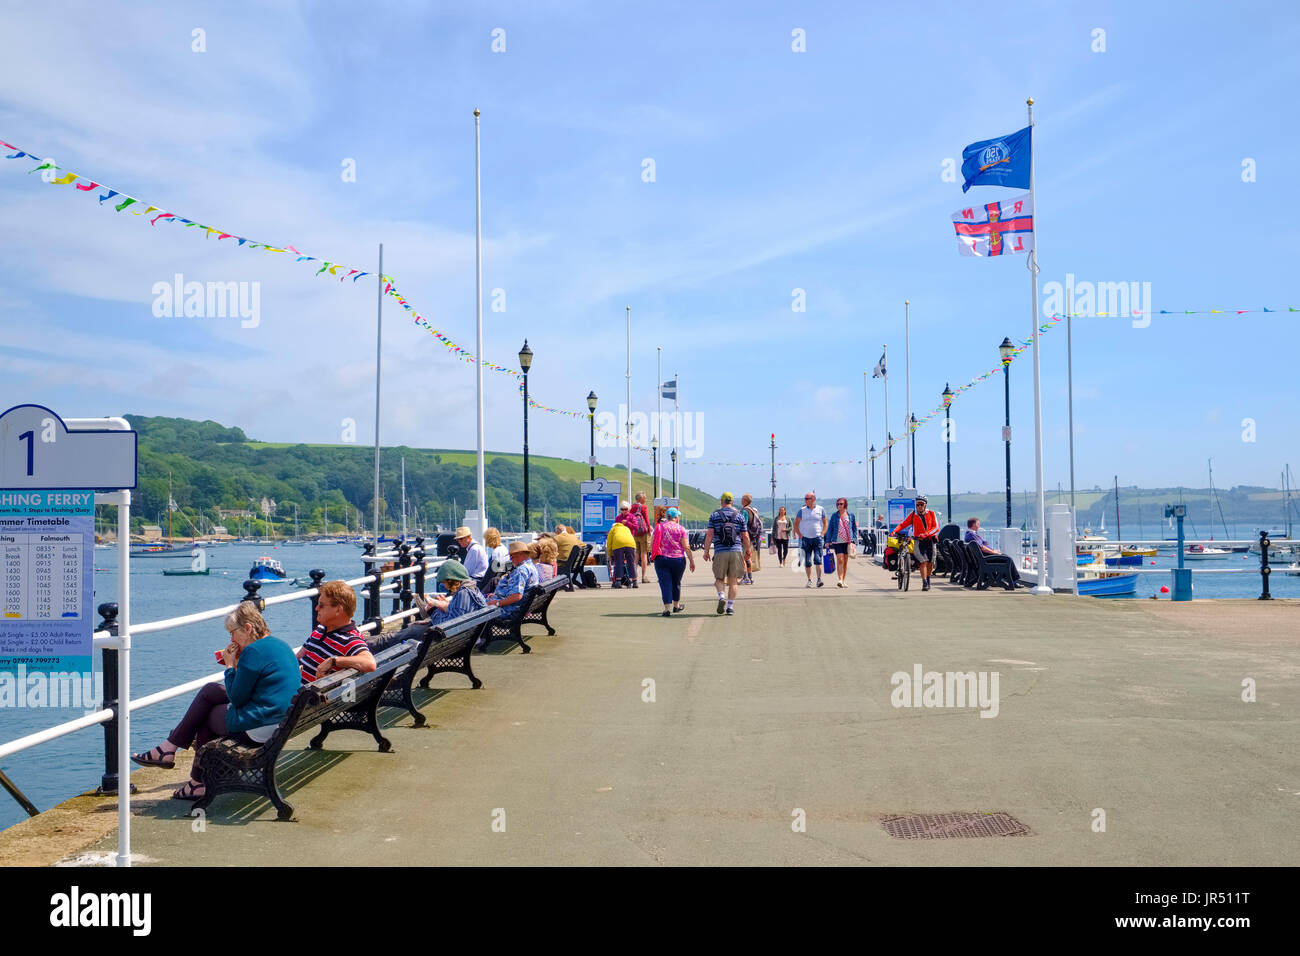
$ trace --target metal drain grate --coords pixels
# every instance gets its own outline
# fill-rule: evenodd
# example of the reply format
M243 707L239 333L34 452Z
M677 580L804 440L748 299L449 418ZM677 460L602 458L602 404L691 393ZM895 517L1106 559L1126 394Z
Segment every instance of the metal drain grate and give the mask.
M1029 828L1008 814L1000 812L993 813L962 812L958 813L924 814L885 817L881 824L892 837L909 840L1019 836L1030 834Z

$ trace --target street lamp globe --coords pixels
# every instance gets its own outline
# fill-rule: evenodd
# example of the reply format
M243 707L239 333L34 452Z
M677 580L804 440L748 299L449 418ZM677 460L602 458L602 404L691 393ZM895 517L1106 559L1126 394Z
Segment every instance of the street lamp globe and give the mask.
M597 406L597 394L592 390L587 397L587 404L590 412L594 412Z
M533 353L528 344L526 339L518 355L520 366L523 371L527 372L530 368L533 356Z
M1003 365L1008 365L1012 359L1016 350L1014 345L1008 337L1004 337L1003 341L998 347L1001 359Z

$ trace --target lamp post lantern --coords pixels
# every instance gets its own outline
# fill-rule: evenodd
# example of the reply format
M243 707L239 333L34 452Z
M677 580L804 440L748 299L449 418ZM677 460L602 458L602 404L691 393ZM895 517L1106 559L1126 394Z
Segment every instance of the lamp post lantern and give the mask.
M952 497L951 492L951 459L952 423L950 412L953 394L947 383L942 394L943 405L945 410L945 424L944 437L946 448L947 494L948 522L953 523Z
M529 408L528 387L528 375L533 356L526 339L518 355L521 369L523 373L524 426L523 463L523 514L524 524L523 531L527 531L530 523L529 502L529 460L528 437L528 412Z
M678 457L676 448L673 448L670 455L672 464L672 472L673 494L674 498L678 497L677 466L677 461Z
M1011 479L1011 453L1010 449L1011 435L1009 405L1009 367L1015 354L1015 346L1007 336L1000 345L999 350L1004 373L1004 395L1005 417L1003 432L1003 439L1005 447L1005 476L1006 528L1012 527Z
M589 478L594 481L594 413L597 406L598 399L593 389L587 397L587 403L589 410L590 440Z

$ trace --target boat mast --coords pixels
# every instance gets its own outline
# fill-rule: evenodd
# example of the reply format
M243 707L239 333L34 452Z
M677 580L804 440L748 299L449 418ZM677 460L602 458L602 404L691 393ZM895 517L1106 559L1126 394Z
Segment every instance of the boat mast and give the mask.
M1116 527L1116 538L1117 542L1122 541L1119 506L1119 499L1117 475L1115 475L1114 480L1115 493Z
M169 468L169 494L167 506L168 542L168 549L172 549L172 473Z
M401 459L401 484L402 504L401 509L402 518L401 537L404 542L407 534L407 505L405 483L404 456Z

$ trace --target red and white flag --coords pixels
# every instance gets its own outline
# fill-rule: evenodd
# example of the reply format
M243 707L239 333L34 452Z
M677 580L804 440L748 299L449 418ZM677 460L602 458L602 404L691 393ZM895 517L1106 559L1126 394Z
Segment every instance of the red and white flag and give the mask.
M951 215L960 252L964 256L997 256L1030 252L1033 247L1033 223L1032 194L1026 193L1009 199L967 207Z

